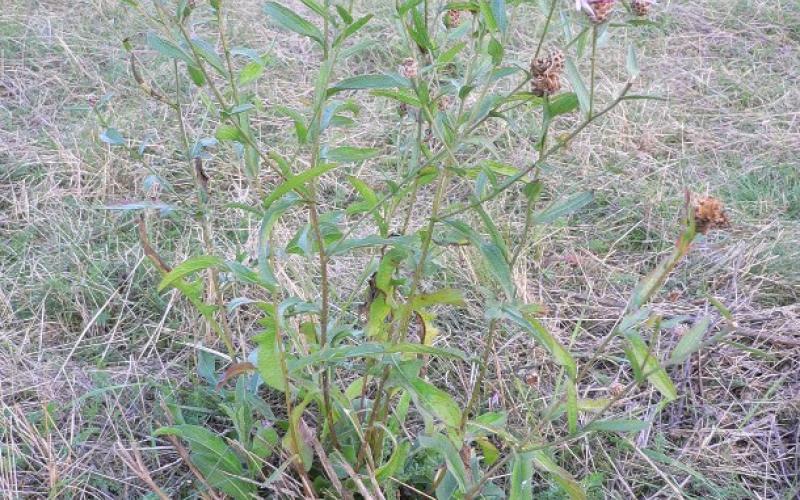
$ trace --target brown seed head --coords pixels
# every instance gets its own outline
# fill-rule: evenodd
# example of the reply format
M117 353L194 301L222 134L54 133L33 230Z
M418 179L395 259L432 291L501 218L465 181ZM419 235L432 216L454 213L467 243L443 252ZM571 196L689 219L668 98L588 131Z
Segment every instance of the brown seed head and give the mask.
M550 95L557 92L561 87L560 76L563 71L565 58L563 52L557 49L551 48L546 55L535 58L531 63L530 71L532 76L531 84L533 93L538 96Z
M730 222L722 204L718 199L709 196L697 199L694 206L694 215L696 230L702 234L706 234L710 230L728 226Z
M452 9L446 12L444 18L444 24L448 29L452 29L458 27L461 23L462 20L461 15L461 11Z
M610 18L616 0L586 0L585 5L589 7L585 11L591 22L595 24L601 24L605 22Z
M399 70L400 74L404 77L410 79L416 78L418 74L418 66L416 61L412 58L405 58L402 63Z
M614 381L609 387L609 392L613 397L617 397L621 395L623 393L624 389L624 385L617 381Z
M651 6L653 5L653 0L631 0L631 8L633 12L636 16L645 17L650 13Z

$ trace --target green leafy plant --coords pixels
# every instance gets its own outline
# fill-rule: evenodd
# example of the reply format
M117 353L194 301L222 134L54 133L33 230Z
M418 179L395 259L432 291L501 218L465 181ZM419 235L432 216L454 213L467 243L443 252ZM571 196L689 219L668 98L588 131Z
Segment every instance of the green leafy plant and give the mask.
M378 498L396 494L459 498L531 498L535 470L570 498L586 498L585 484L558 463L558 449L590 434L639 431L644 422L602 418L617 399L646 383L660 391L663 405L679 397L664 366L683 362L701 347L709 322L701 320L670 354L655 352L656 339L642 337L646 330L658 336L660 320L646 305L693 242L698 228L688 199L676 249L638 285L619 321L590 359L580 361L537 317L541 308L521 301L513 275L531 230L563 219L592 203L593 195L586 191L544 203L545 165L582 132L626 100L645 98L629 94L639 71L632 46L627 55L628 77L604 103L596 91L595 65L598 37L634 24L609 25L571 9L572 2L542 0L538 44L530 48L531 68L505 60L514 18L504 0L453 2L436 7L427 0L396 1L391 14L405 56L399 71L382 67L369 74L345 75L343 63L360 47L355 42L375 16L355 13L352 1L301 0L307 9L303 16L279 2L264 2L263 15L278 28L310 40L317 55L315 87L307 110L272 104L267 111L248 87L261 78L269 78L265 57L254 49L233 48L226 30L224 0L170 2L126 0L153 28L142 40L125 40L134 79L143 92L174 113L184 163L194 182L195 198L178 209L192 214L200 230L197 254L172 268L150 241L145 216L138 223L144 251L162 275L158 291L177 290L200 313L214 341L223 343L225 354L208 345L198 352L198 371L215 399L212 421L188 423L176 404L169 405L171 421L154 433L188 449L186 456L204 494L246 498L267 494ZM542 422L564 421L564 432L556 440L544 440L540 429L510 426L507 411L489 407L484 390L497 337L518 330L533 338L562 370L539 417ZM227 204L258 220L255 255L226 255L217 245L213 193L204 165L214 147L234 149L250 188L250 202ZM522 111L534 117L536 157L523 167L480 159L488 144L486 123L509 119ZM347 127L359 121L360 100L394 102L404 113L399 140L375 148L348 144ZM614 339L622 338L635 379L609 400L582 400L579 389ZM483 304L485 336L478 353L437 346L437 314L469 303ZM441 256L468 246L486 279L479 290L438 286L447 270ZM520 236L505 233L486 206L503 195L524 206L525 230ZM268 112L291 121L295 145L262 144L256 118ZM439 359L476 368L470 390L464 393L430 376ZM332 262L353 255L362 259L364 271L344 290L333 284ZM171 64L171 81L150 81L137 53L144 45ZM286 263L288 254L304 258L314 277L311 292L297 296ZM382 189L359 175L361 164L376 162L394 167ZM322 178L336 178L353 195L331 208L322 189ZM212 131L206 122L189 127L188 103L200 103L217 124ZM189 21L197 16L218 27L214 41L194 35ZM283 245L273 232L278 223L289 219L296 222L294 235ZM238 316L257 316L258 334L240 330ZM102 139L113 146L125 142L117 129L106 129ZM589 58L589 80L579 71L579 60ZM563 69L573 91L560 91ZM367 297L359 313L353 306L359 296ZM190 137L190 130L204 130L209 136ZM563 52L548 51L549 44L561 45ZM147 210L148 204L116 208ZM221 374L216 364L220 359L228 365Z

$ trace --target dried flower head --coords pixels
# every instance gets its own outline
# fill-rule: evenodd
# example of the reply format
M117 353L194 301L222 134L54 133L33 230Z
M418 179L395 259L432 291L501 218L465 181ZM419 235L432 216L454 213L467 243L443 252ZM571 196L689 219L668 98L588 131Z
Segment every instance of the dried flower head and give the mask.
M631 8L634 14L637 16L645 17L649 15L651 7L654 3L653 0L631 0Z
M709 196L697 199L694 205L694 215L696 230L702 234L707 234L708 231L717 228L729 226L729 219L725 211L722 203L717 199Z
M615 0L580 0L581 8L589 18L592 23L597 24L601 24L605 22L609 19L614 7Z
M457 27L461 24L462 20L462 14L460 10L450 9L445 13L444 18L444 24L448 29L452 29Z
M535 58L531 63L530 70L532 78L531 84L533 93L538 96L550 95L560 90L561 86L560 76L563 71L565 58L563 52L557 49L550 49L547 55Z
M609 387L609 392L613 397L617 397L621 395L623 393L624 389L624 385L617 381L614 381Z
M418 65L415 59L411 58L407 58L403 60L403 61L399 69L400 74L404 77L410 79L416 78L418 74Z

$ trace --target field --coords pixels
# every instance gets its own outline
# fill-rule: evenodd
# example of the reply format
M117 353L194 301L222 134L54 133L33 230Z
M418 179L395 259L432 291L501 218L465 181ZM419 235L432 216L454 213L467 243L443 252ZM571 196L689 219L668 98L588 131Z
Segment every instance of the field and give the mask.
M560 462L596 498L796 498L800 490L800 13L797 0L659 1L650 26L615 33L598 47L598 99L609 100L624 79L626 46L636 45L640 72L634 91L661 98L625 101L578 136L542 172L545 200L590 190L594 202L551 225L533 228L512 275L522 301L542 305L541 321L581 360L588 358L620 316L635 285L674 246L686 191L712 195L724 202L731 225L697 240L650 306L674 326L658 343L672 347L686 331L682 324L710 316L710 336L724 331L721 341L669 370L680 398L658 411L658 391L649 388L618 400L612 410L614 417L645 419L652 423L638 432L586 438L555 449ZM169 441L153 438L153 430L169 422L168 405L179 403L222 429L224 417L212 414L197 362L224 348L209 336L202 319L176 292L158 293L159 274L144 255L135 212L115 209L134 201L162 199L177 205L193 195L192 175L180 158L174 117L162 105L146 98L132 77L122 39L130 38L148 78L168 86L172 65L145 47L145 21L119 0L4 0L0 13L0 495L4 498L134 498L150 493L145 475L171 496L180 496L193 475ZM274 110L280 105L298 109L310 106L318 63L310 41L270 25L258 1L241 0L226 7L234 46L256 47L266 60L265 72L251 88L265 108L257 123L261 143L288 144L296 132L291 120ZM558 423L542 425L534 419L560 372L545 350L520 333L502 334L493 350L487 382L492 402L509 410L509 422L517 428L536 425L548 439L559 435ZM255 252L259 220L234 206L259 199L231 147L221 146L207 165L216 249L231 256ZM345 76L397 69L403 59L403 45L391 35L391 1L357 0L355 10L378 12L363 36L374 41L338 69ZM165 259L173 264L204 252L199 224L185 211L165 216L148 209L148 232ZM411 123L389 101L363 96L355 128L346 133L361 146L382 148ZM524 112L511 121L489 122L485 159L523 166L536 154ZM479 352L486 331L481 307L468 306L439 313L436 345ZM505 58L527 66L542 16L534 1L509 8L511 24ZM457 248L440 256L450 270L442 278L448 285L475 290L488 279L472 253ZM354 295L368 261L362 256L346 256L330 261L331 281L337 297ZM581 387L581 398L604 396L630 377L619 360L611 359ZM280 271L294 296L307 297L316 289L316 267L294 254ZM477 374L467 363L432 362L428 378L466 394ZM526 216L503 194L486 207L504 234L522 234ZM191 137L213 136L217 120L200 98L184 104ZM320 206L337 208L353 196L353 188L339 177L324 176L319 185ZM352 172L380 187L392 159L380 157L357 165ZM233 324L237 345L246 346L258 325L246 315ZM288 243L303 215L299 212L276 226L275 238ZM561 498L560 490L536 475L537 498ZM470 193L467 183L454 186L452 201ZM417 202L429 205L434 189L422 189ZM264 170L261 181L268 187L280 179ZM560 134L575 123L565 116L557 125ZM284 2L307 14L300 2Z

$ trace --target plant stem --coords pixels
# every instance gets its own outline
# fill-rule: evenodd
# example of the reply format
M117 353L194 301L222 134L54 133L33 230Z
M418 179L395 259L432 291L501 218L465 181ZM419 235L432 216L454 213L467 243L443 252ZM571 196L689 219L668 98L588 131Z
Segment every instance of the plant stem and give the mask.
M597 26L593 24L592 29L592 47L591 58L590 81L590 97L589 102L588 117L591 119L594 105L595 87L596 56L597 34Z
M480 396L483 382L485 378L490 355L493 350L497 321L496 319L491 319L489 325L489 331L484 346L479 374L476 380L467 404L462 414L462 418L459 431L463 434L467 422L470 415L474 409Z
M190 156L188 137L182 113L182 107L180 95L180 76L178 69L177 62L173 62L176 95L175 102L175 112L179 124L180 136L184 152L196 189L202 218L201 235L205 251L209 256L215 252L212 243L212 229L208 211L208 191L207 180L200 164L195 164ZM218 272L216 268L212 267L208 269L210 295L212 300L220 310L220 336L233 361L236 361L237 353L233 343L233 333L226 317L224 302L219 285Z

